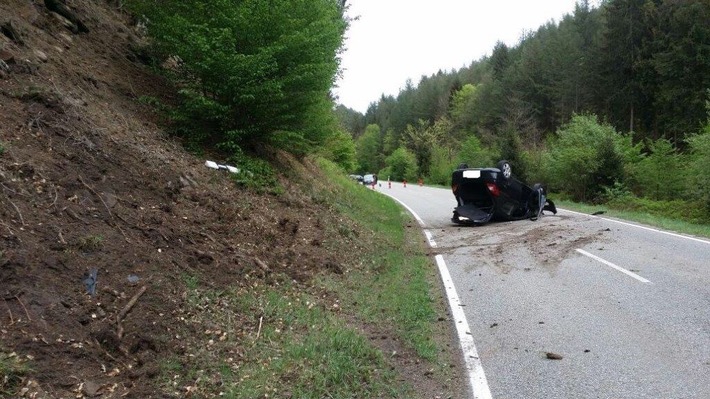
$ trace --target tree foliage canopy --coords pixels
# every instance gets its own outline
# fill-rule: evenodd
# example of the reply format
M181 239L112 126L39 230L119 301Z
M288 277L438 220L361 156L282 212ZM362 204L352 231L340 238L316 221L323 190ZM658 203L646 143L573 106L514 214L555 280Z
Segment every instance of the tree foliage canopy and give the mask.
M628 142L611 126L606 124L599 124L596 117L587 115L575 115L570 122L558 130L556 137L553 141L546 164L549 171L550 182L554 187L568 191L577 200L586 200L594 198L604 187L612 186L615 181L620 181L624 178L623 162L626 151L624 147Z
M708 125L706 106L710 94L710 0L605 0L594 9L588 0L579 0L573 12L556 22L551 21L526 34L513 47L498 41L487 55L460 69L423 76L416 84L409 80L396 96L383 96L361 116L361 123L353 123L356 117L348 115L354 138L362 135L363 125L376 124L381 128L382 156L386 157L402 144L415 156L420 176L432 183L441 183L449 179L452 166L464 161L473 166L493 166L500 158L510 161L518 177L547 184L553 189L567 191L573 198L595 201L636 195L652 201L667 201L671 198L703 202L710 212L708 180Z
M187 135L204 134L209 142L221 144L226 148L273 141L296 152L303 152L323 142L333 132L332 103L329 93L337 74L344 33L347 26L343 0L285 0L281 1L259 0L240 1L222 0L130 0L129 4L136 13L143 16L159 57L172 60L167 72L180 89L183 99L174 119L183 124L189 124Z

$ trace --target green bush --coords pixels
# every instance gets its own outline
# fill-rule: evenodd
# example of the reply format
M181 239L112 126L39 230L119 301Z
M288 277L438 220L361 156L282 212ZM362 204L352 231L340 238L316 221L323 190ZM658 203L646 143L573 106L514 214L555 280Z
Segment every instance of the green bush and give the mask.
M239 168L239 172L232 175L235 182L240 185L254 190L258 192L269 192L277 194L282 193L283 190L279 183L275 169L266 161L262 159L252 157L238 151L238 154L230 158L229 162Z
M710 164L710 123L708 123L702 132L689 138L688 142L690 146L690 154L688 164L688 180L689 185L687 191L691 197L696 199L701 202L710 214L710 174L708 168Z
M451 181L451 174L452 172L458 164L451 154L449 149L436 145L432 150L431 164L428 179L429 183L441 185L448 185Z
M337 164L346 171L350 172L355 170L357 166L355 143L349 133L339 130L338 130L327 139L321 151L321 155L325 158Z
M371 124L366 127L364 133L355 141L357 162L359 166L358 171L362 174L372 173L382 167L380 159L380 127L375 124Z
M400 147L391 154L386 160L387 167L379 173L380 180L388 178L392 180L399 181L406 179L410 181L415 181L417 177L416 174L417 167L416 158L410 151L402 147Z
M660 139L654 142L649 141L647 145L649 153L636 162L629 165L634 183L634 191L642 197L660 200L672 200L684 195L686 186L686 156L679 153L670 141L665 139Z
M470 167L489 167L496 164L498 155L492 154L490 150L483 147L479 139L474 135L470 135L462 144L458 156L458 162L455 164L465 163Z
M625 211L632 211L646 214L658 217L664 217L672 219L685 221L696 224L706 224L710 223L710 214L700 202L696 201L686 201L681 199L669 200L656 200L637 197L631 194L627 194L611 199L606 205L614 209Z
M599 123L595 115L575 115L569 123L561 127L557 132L557 137L550 142L550 149L545 163L546 173L554 190L559 191L567 191L575 201L598 200L605 187L612 187L616 181L624 181L625 171L625 157L632 149L630 138L620 135L611 125Z

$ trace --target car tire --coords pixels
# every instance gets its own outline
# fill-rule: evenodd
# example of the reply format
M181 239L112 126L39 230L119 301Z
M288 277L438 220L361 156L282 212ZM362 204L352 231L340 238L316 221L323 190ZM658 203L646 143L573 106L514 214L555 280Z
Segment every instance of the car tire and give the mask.
M501 160L503 161L498 162L497 167L502 173L503 178L506 180L510 179L512 176L512 170L511 166L509 162L505 160Z

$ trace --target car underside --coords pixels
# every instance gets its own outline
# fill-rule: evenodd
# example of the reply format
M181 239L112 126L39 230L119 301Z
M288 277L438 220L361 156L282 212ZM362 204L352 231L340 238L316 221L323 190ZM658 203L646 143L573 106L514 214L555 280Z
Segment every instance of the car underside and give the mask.
M492 221L504 221L528 219L537 220L546 210L556 214L556 208L553 202L547 199L542 185L536 184L532 188L516 179L512 175L510 165L505 161L500 161L496 168L469 168L464 164L452 173L452 190L457 202L452 219L453 223L466 224L483 224Z

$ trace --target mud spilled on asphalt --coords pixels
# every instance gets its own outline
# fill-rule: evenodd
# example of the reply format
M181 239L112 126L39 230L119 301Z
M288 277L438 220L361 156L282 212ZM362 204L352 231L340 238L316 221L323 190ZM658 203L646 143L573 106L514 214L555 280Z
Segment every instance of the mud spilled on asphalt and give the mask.
M435 238L438 245L438 254L469 257L476 262L471 262L467 269L487 266L498 269L503 275L517 269L529 271L535 268L544 270L552 274L556 273L564 260L574 255L575 250L596 242L603 244L611 240L605 234L608 230L601 229L594 223L594 219L568 215L550 215L535 221L526 220L509 222L495 222L480 226L470 226L448 225L436 230Z

